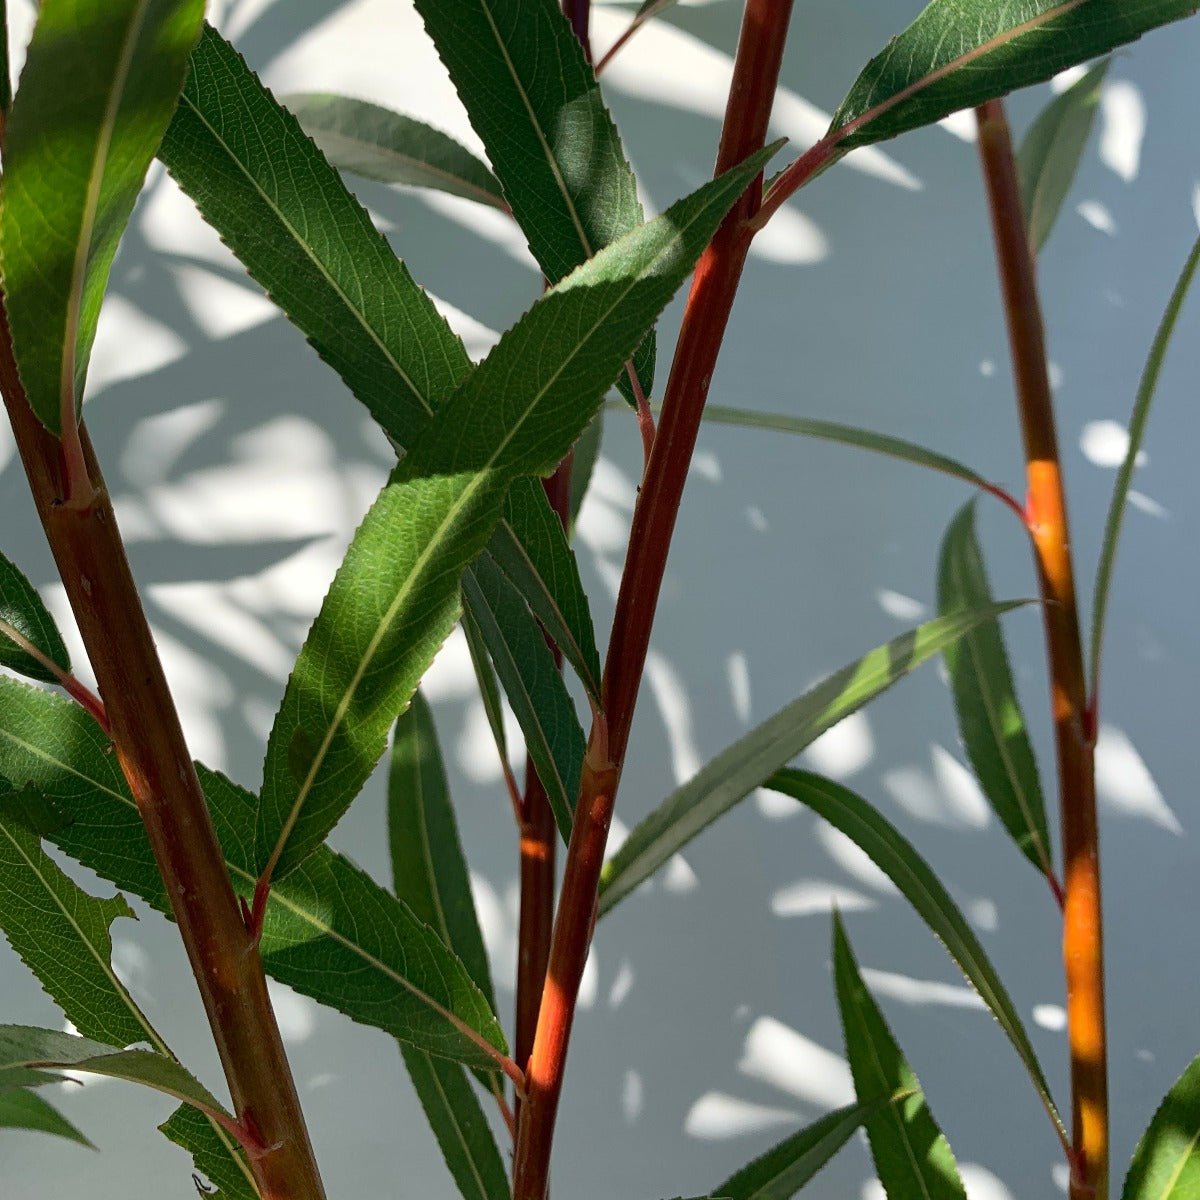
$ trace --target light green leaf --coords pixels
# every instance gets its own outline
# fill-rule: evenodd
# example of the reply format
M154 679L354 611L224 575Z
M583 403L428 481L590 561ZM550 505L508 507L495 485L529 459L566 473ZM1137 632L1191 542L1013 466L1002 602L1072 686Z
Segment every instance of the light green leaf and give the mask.
M1165 356L1186 296L1200 264L1200 238L1191 249L1159 325L1142 374L1129 427L1129 439L1124 461L1119 469L1108 511L1094 589L1093 612L1090 644L1092 704L1096 703L1104 634L1104 627L1117 549L1128 495Z
M270 892L261 947L267 973L315 1000L429 1051L489 1069L496 1065L487 1044L503 1051L504 1036L487 1000L471 981L465 968L409 909L345 858L323 847ZM0 676L0 774L31 785L66 812L71 822L49 835L56 846L98 874L166 914L170 908L138 812L108 742L93 720L73 702ZM256 798L215 772L199 770L233 883L240 896L251 897L257 877L253 859Z
M0 213L0 249L6 302L20 375L33 410L50 431L60 435L63 422L77 419L96 323L116 248L183 84L189 54L201 28L203 0L43 0L5 134L4 201Z
M843 149L884 140L1024 87L1044 81L1070 67L1105 54L1155 28L1196 13L1196 0L1016 0L1002 5L989 0L932 0L914 22L865 67L832 119L831 134L841 131L840 144Z
M998 1021L1020 1057L1065 1146L1066 1133L1041 1068L1013 1002L973 930L931 869L915 850L872 806L853 792L829 780L804 772L789 769L776 772L765 786L797 799L852 840L894 883L939 940Z
M257 838L259 867L280 877L320 844L345 811L383 752L387 729L407 702L459 615L459 580L465 567L480 553L501 518L507 488L517 477L551 472L595 414L610 380L691 269L732 203L773 151L774 146L698 190L657 218L607 247L542 297L447 402L415 442L357 531L298 660L268 743Z
M736 1173L713 1191L713 1195L735 1200L791 1200L849 1140L870 1114L880 1107L879 1101L851 1105L829 1113L786 1139Z
M37 592L24 575L8 558L0 553L0 665L35 679L56 683L56 675L9 636L5 626L9 626L65 672L70 670L69 656L55 622Z
M159 1129L166 1137L191 1155L196 1169L215 1191L204 1194L221 1200L260 1200L260 1195L242 1151L230 1134L187 1105L182 1105Z
M435 189L509 211L499 184L487 166L457 140L426 123L363 100L327 93L311 93L286 96L281 101L334 166L380 182Z
M1190 1200L1200 1194L1200 1057L1196 1057L1166 1095L1136 1149L1122 1193L1122 1200Z
M524 735L526 747L545 790L564 841L568 841L585 748L585 738L572 701L543 634L518 591L495 564L482 556L471 572L463 576L463 594L479 618L479 628L507 697Z
M951 682L960 732L968 755L988 801L1026 858L1050 880L1055 879L1042 794L1037 767L997 621L983 622L943 652ZM938 610L941 615L993 603L974 523L974 501L960 509L943 538L938 571Z
M238 54L219 34L207 27L193 55L188 83L159 153L170 172L237 257L368 410L397 448L409 447L441 403L469 374L473 367L462 344L394 253L331 165L304 134L294 116L277 103ZM568 628L567 646L594 647L590 616L573 558L542 538L524 549L541 579L546 625ZM540 488L511 494L507 516L539 527L554 519ZM515 511L522 502L535 508L532 514ZM281 155L287 159L288 171L277 170Z
M13 1129L43 1132L73 1141L91 1149L95 1149L93 1143L51 1105L34 1092L26 1089L0 1090L0 1129Z
M640 225L644 221L634 176L589 64L557 0L415 0L415 4L489 157L513 213L546 277L555 284L595 253ZM635 366L645 394L653 393L654 353L652 335L639 352ZM623 396L633 396L620 363L605 385L616 380Z
M676 852L839 721L854 712L985 619L992 619L1016 606L1017 601L941 618L927 623L879 647L830 676L715 757L694 778L673 793L632 832L602 873L599 912L603 915L669 860Z
M1074 178L1092 127L1104 80L1110 61L1106 59L1091 69L1069 88L1046 106L1026 133L1017 156L1017 164L1022 204L1031 248L1035 254L1041 250L1048 238Z
M889 1200L967 1200L952 1150L931 1114L919 1081L906 1060L877 1005L865 987L839 916L835 911L833 956L836 988L846 1047L857 1094L871 1096L902 1090L912 1092L907 1098L866 1117L865 1124L877 1174Z

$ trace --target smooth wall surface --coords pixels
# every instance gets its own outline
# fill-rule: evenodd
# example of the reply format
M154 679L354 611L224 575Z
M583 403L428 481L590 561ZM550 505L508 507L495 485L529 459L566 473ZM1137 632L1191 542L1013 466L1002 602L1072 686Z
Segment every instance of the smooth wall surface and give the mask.
M640 1200L704 1193L782 1136L851 1096L829 973L830 907L840 906L864 968L959 1158L973 1200L1031 1200L1064 1190L1055 1139L1005 1039L922 925L858 852L789 801L757 795L744 803L600 925L572 1053L556 1161L555 1196L568 1200ZM248 280L157 166L117 261L89 383L88 417L197 757L257 786L264 739L296 652L348 539L387 471L388 449L351 397ZM703 431L668 573L618 814L627 828L712 755L827 673L930 614L940 534L966 496L961 485L904 465L782 435L709 426ZM712 390L712 402L845 421L925 442L1020 490L1021 467L1003 330L970 121L961 117L840 165L787 206L756 245ZM1128 515L1111 609L1099 769L1104 823L1116 1176L1162 1094L1200 1047L1196 761L1197 415L1200 304L1191 303L1167 364ZM1114 61L1093 140L1041 268L1082 583L1089 584L1137 378L1158 318L1198 226L1197 23L1151 35ZM937 867L1001 969L1059 1096L1066 1098L1057 923L1050 896L999 829L963 765L946 686L932 665L823 739L804 760L868 796ZM276 998L331 1197L451 1197L454 1190L389 1039L280 988ZM210 13L276 91L340 90L415 113L476 143L407 0L227 0ZM603 83L651 209L660 210L710 173L741 6L728 0L680 6L633 41ZM194 1193L188 1160L153 1131L171 1107L114 1082L64 1088L56 1098L102 1153L22 1135L0 1134L0 1195L6 1200L184 1200ZM538 295L538 281L518 234L498 215L455 200L351 184L477 355ZM512 1000L516 851L509 809L463 645L452 640L428 680L507 1021ZM861 65L920 10L916 0L852 4L798 3L773 128L801 150L816 139ZM115 928L117 967L178 1053L216 1089L221 1079L173 928L149 913ZM623 554L641 450L633 420L612 412L578 544L602 643ZM3 545L68 621L6 429L0 432L0 522ZM1035 587L1020 530L999 506L980 503L980 526L997 595L1029 595ZM386 880L382 778L375 777L332 841ZM1028 609L1005 621L1027 715L1040 731L1047 713L1038 616ZM60 1018L6 946L0 944L0 1020L54 1024ZM877 1196L866 1149L855 1141L805 1194L819 1200ZM598 9L594 41L609 44L630 10ZM1019 131L1050 94L1044 87L1010 104ZM28 35L32 6L11 5L16 43ZM679 304L662 322L659 346L670 347ZM1042 736L1038 755L1049 791L1053 762Z

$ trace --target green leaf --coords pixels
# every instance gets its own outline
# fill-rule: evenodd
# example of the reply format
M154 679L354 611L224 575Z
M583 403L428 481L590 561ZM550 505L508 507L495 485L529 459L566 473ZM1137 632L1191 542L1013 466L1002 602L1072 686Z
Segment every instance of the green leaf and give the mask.
M932 1116L919 1083L861 977L839 915L835 911L833 955L836 988L846 1048L857 1094L871 1096L905 1089L912 1093L904 1100L865 1118L869 1143L879 1179L890 1200L908 1200L919 1197L929 1200L967 1200L952 1150Z
M462 626L485 713L504 772L511 776L500 686L485 644L482 632L472 613L471 605L466 605L462 614Z
M17 1129L47 1133L76 1142L91 1149L96 1147L77 1128L63 1117L56 1109L34 1092L24 1089L0 1090L0 1129Z
M219 34L207 27L193 55L189 80L159 153L169 171L238 258L400 449L410 446L440 404L473 369L463 345L412 278L332 166L305 135L294 116L276 102L239 55ZM542 538L525 549L535 571L555 582L541 587L549 613L543 621L570 629L569 643L595 648L586 601L573 559ZM541 489L512 495L507 516L538 526L553 518ZM514 510L522 501L537 510L532 515ZM281 155L289 163L287 172L277 170Z
M634 829L601 874L599 913L603 915L669 860L676 852L839 721L858 710L912 670L929 660L980 622L995 617L1024 602L1013 602L933 620L879 647L830 676L716 756L694 778L673 793Z
M166 1137L191 1155L195 1166L215 1192L204 1192L209 1197L217 1196L222 1200L260 1200L260 1196L242 1150L228 1133L191 1107L183 1104L159 1129Z
M601 410L585 430L575 447L570 484L569 511L569 527L573 531L584 502L600 453L604 422L604 410Z
M61 435L63 420L76 420L96 324L115 250L183 84L188 55L200 31L202 0L43 0L5 134L4 201L0 213L0 249L6 302L21 379L34 412L51 432Z
M1091 697L1094 705L1098 694L1100 665L1103 647L1104 627L1118 543L1129 491L1165 356L1186 296L1200 264L1200 238L1191 249L1156 332L1140 381L1129 428L1129 441L1124 461L1119 469L1108 511L1094 589L1093 612L1090 644L1091 672Z
M115 1046L53 1030L14 1025L0 1025L0 1090L15 1083L19 1086L29 1070L54 1073L75 1072L98 1075L140 1084L194 1106L202 1112L232 1120L212 1094L175 1060L159 1053L138 1049L123 1050Z
M951 682L960 732L968 755L990 805L1025 857L1049 879L1055 878L1038 771L997 621L983 622L943 652ZM938 611L944 615L993 603L974 523L975 505L971 501L958 512L943 538L938 571Z
M1111 60L1106 59L1091 69L1069 88L1046 106L1026 133L1017 156L1020 191L1030 245L1035 254L1041 250L1049 236L1075 175L1092 128L1103 81Z
M1196 1057L1166 1095L1136 1149L1122 1193L1122 1200L1189 1200L1200 1193L1200 1057Z
M930 867L889 822L861 797L834 782L809 773L788 769L773 774L765 786L798 800L852 840L888 876L936 936L998 1021L1026 1068L1044 1106L1065 1145L1067 1136L1037 1057L1011 999L976 935Z
M1157 27L1196 13L1196 0L1020 0L1000 5L988 0L933 0L909 27L867 64L832 119L831 135L840 132L839 143L842 149L881 141L1032 84L1043 82L1069 67L1099 57Z
M509 484L522 475L549 474L595 413L609 382L694 265L724 215L775 147L756 155L603 250L541 298L446 403L415 442L357 531L298 660L268 743L257 838L259 867L281 876L321 843L345 811L382 754L388 728L408 700L459 615L459 581L466 566L480 553L499 521Z
M527 750L543 785L564 841L569 839L575 801L578 791L586 740L573 703L544 636L518 591L494 563L483 556L463 579L463 594L479 618L479 628L510 704L524 734Z
M589 64L557 0L415 0L416 7L486 150L514 216L549 282L557 283L584 261L643 222L634 176ZM654 355L652 337L635 363L643 389L650 396L653 385ZM633 395L619 363L605 385L616 381L628 400Z
M8 558L0 553L0 665L35 679L57 683L57 676L35 657L11 638L7 625L65 672L70 672L69 655L54 621L34 587Z
M736 1173L713 1191L712 1195L735 1200L791 1200L849 1140L870 1114L880 1107L878 1101L847 1106L830 1113L786 1139Z
M269 975L351 1018L436 1053L490 1069L496 1063L480 1042L504 1050L504 1035L485 997L471 981L465 968L409 909L344 857L323 847L271 891L260 950ZM87 714L71 701L0 676L0 774L30 784L66 811L72 822L50 835L55 845L90 869L166 914L170 908L138 812L105 736ZM234 887L248 899L257 878L253 857L256 798L215 772L199 769Z
M509 211L499 184L487 166L453 137L423 122L366 101L328 93L310 93L285 96L282 103L295 115L301 126L335 167L384 183L430 188Z

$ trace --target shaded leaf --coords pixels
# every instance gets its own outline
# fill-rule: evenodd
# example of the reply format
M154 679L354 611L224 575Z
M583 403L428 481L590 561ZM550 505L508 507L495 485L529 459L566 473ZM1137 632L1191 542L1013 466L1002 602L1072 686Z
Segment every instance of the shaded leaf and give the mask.
M504 722L503 702L501 697L500 686L480 629L475 619L470 605L465 605L462 615L462 626L486 718L493 737L502 766L506 773L512 774L508 758L507 738Z
M0 212L0 246L6 303L20 376L34 412L49 430L59 435L63 419L76 420L96 324L116 248L183 84L189 54L201 28L203 0L43 0L5 133L4 202Z
M1110 60L1104 59L1043 109L1024 137L1017 158L1020 192L1030 245L1035 254L1041 250L1049 236L1074 178L1091 130Z
M224 1200L259 1200L260 1195L243 1153L229 1134L193 1108L183 1104L159 1129L166 1137L191 1155L196 1168L215 1191L206 1193Z
M857 1094L871 1096L906 1089L911 1095L866 1117L865 1124L877 1174L890 1200L908 1200L919 1197L929 1200L967 1200L952 1150L932 1116L919 1083L862 979L839 916L835 911L833 952L835 983L846 1048Z
M975 933L927 863L890 823L860 796L832 781L805 772L789 769L776 772L765 786L796 799L851 839L888 876L939 940L998 1021L1020 1057L1065 1146L1066 1133L1033 1048L1010 997Z
M1122 1200L1188 1200L1200 1193L1200 1057L1196 1057L1168 1092L1137 1147L1122 1192Z
M322 841L346 809L382 754L388 727L407 702L459 615L459 581L466 566L480 553L500 519L509 484L519 477L551 472L596 412L608 383L684 279L733 202L773 152L773 146L698 190L654 220L601 251L539 300L446 403L418 438L358 529L298 659L268 743L257 835L259 867L283 875ZM315 746L303 770L291 751L301 735Z
M1118 472L1107 516L1093 595L1093 612L1090 645L1092 703L1097 700L1105 621L1118 542L1133 474L1144 437L1152 402L1165 356L1186 296L1200 264L1200 238L1191 249L1159 325L1140 380L1129 429L1129 440L1124 460Z
M604 410L601 410L585 430L575 447L571 477L568 512L569 516L569 528L573 531L589 487L600 452L603 434Z
M432 188L509 211L499 184L487 166L453 137L421 121L366 101L328 93L310 93L285 96L282 102L334 166L380 182Z
M716 756L692 780L680 787L635 828L601 873L599 913L607 912L669 860L671 856L834 725L864 705L978 624L1015 607L1014 602L933 620L881 646L827 678Z
M69 656L56 624L36 590L20 570L4 555L0 553L0 665L35 679L56 683L56 675L9 636L3 625L8 625L66 673L70 670Z
M1043 799L1037 767L997 621L981 623L944 651L961 736L970 760L989 803L1026 858L1051 880L1054 874ZM963 507L951 523L943 539L938 570L938 608L940 615L977 607L993 602L974 524L974 502Z
M37 1094L27 1089L0 1090L0 1129L13 1129L42 1132L73 1141L91 1149L95 1149L93 1143L51 1105Z

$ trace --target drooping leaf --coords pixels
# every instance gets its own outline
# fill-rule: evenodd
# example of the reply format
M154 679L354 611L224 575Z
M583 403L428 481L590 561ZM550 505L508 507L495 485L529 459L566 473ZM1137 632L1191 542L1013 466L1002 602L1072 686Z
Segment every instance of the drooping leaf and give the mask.
M862 798L837 783L806 772L788 769L775 773L765 786L798 800L852 840L889 877L942 944L1000 1024L1026 1068L1044 1106L1065 1145L1066 1133L1034 1050L1010 996L973 930L929 866L899 832Z
M1026 858L1041 872L1052 880L1054 873L1042 793L1036 763L1012 677L1001 631L996 621L983 622L943 652L950 677L960 732L968 755L986 797L1002 823ZM992 597L974 525L974 501L961 508L943 538L938 571L938 611L943 615L992 603Z
M872 1096L905 1089L912 1093L899 1103L888 1105L864 1119L877 1174L889 1200L967 1200L952 1150L932 1116L919 1083L861 977L839 915L835 911L833 951L835 983L846 1048L857 1095Z
M543 634L518 591L494 562L481 557L473 571L463 577L463 593L479 617L479 628L502 685L523 732L527 748L549 800L564 841L568 840L585 748L585 738L572 701Z
M557 0L416 0L416 7L485 148L512 211L546 277L555 284L585 260L641 224L644 219L633 174L591 68ZM654 367L652 334L637 356L635 367L645 394L652 394ZM605 386L615 381L628 400L633 395L620 363Z
M505 1049L503 1034L490 1006L463 966L409 909L344 857L323 847L271 891L261 945L265 969L282 983L350 1017L429 1051L489 1069L496 1064L480 1042ZM169 904L135 804L102 731L76 704L9 678L0 678L0 774L30 783L67 813L71 822L49 836L68 855L161 912L169 913ZM246 899L253 895L255 797L216 773L199 769L234 887Z
M499 184L487 166L457 140L426 123L366 101L329 93L306 93L283 97L283 103L334 166L380 182L435 189L509 211Z
M1022 205L1030 244L1035 254L1041 250L1048 238L1072 183L1092 128L1102 86L1110 61L1105 58L1044 108L1023 138L1017 160Z
M292 114L279 105L232 46L207 26L193 56L187 85L159 153L169 171L240 261L366 408L397 447L408 448L438 407L473 369L463 345L394 253L332 166L308 139ZM525 547L551 614L541 619L570 630L569 644L595 647L586 600L574 561L543 538ZM507 513L537 527L554 518L540 489L511 494ZM523 502L540 511L530 515L513 511ZM277 169L283 155L289 170Z
M1157 330L1141 377L1130 423L1128 447L1116 480L1107 516L1093 595L1093 612L1090 645L1091 695L1094 704L1098 691L1105 622L1118 542L1133 474L1144 437L1151 406L1166 353L1188 291L1200 265L1200 239L1196 239L1175 286Z
M94 1144L51 1105L34 1092L26 1089L0 1090L0 1129L9 1129L42 1132L72 1141L94 1150Z
M224 1200L260 1200L260 1195L242 1151L229 1133L189 1106L183 1104L159 1129L166 1137L191 1155L196 1168L215 1192L205 1191L206 1195Z
M0 260L17 364L32 408L47 429L60 434L63 419L76 420L96 324L116 248L182 87L190 51L200 31L203 0L43 0L5 132L4 202L0 212Z
M605 914L701 832L829 729L984 620L995 618L1016 605L1011 602L933 620L881 646L821 682L712 759L694 778L679 788L635 828L605 868L601 878L599 913Z
M50 682L56 682L55 674L8 635L5 626L9 626L64 671L70 671L69 656L55 622L35 589L21 571L4 555L0 553L0 665L35 679Z
M357 531L298 659L268 743L257 838L259 866L282 876L320 843L339 820L382 754L388 727L402 709L459 615L459 581L466 566L480 553L500 519L509 484L519 477L551 472L595 413L612 378L697 260L729 207L768 157L774 146L698 190L657 218L607 247L541 298L445 404L415 442Z
M1196 1057L1168 1092L1137 1147L1122 1192L1122 1200L1189 1200L1200 1193L1200 1057Z
M831 132L852 128L840 141L844 148L885 140L1023 87L1045 81L1066 69L1105 54L1155 28L1196 13L1196 0L1017 0L1003 5L987 0L932 0L913 23L867 64L832 119Z

